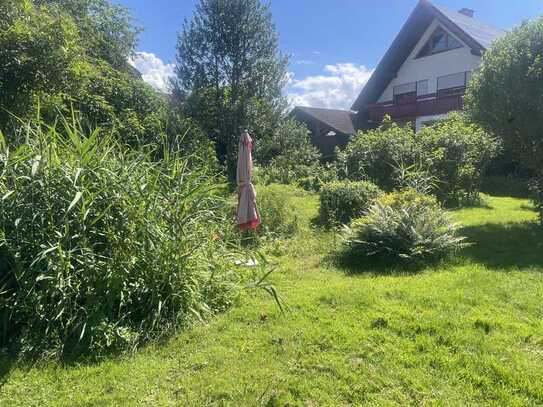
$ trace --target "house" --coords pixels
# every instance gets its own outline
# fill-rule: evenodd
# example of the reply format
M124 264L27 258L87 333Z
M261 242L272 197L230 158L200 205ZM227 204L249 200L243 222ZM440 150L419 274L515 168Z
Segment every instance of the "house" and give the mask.
M461 109L463 105L463 95L473 73L479 67L482 55L491 45L494 40L502 36L505 32L477 20L473 10L465 8L455 12L426 0L420 0L412 12L352 106L351 111L344 111L319 109L319 117L327 116L338 117L347 115L351 118L353 130L361 130L376 127L386 114L396 122L411 123L417 130L425 124L445 117L448 112ZM306 123L310 129L314 128L317 117L311 122L305 114L309 108L295 107L293 116ZM330 130L340 134L332 125ZM321 135L315 136L312 131L312 138L317 138ZM343 140L338 140L337 145L341 145ZM329 119L327 123L336 123Z
M353 125L353 120L355 112L343 110L316 108L297 106L291 111L290 116L307 125L313 144L318 147L325 158L333 156L336 147L343 147L348 143L350 136L355 134L356 131Z

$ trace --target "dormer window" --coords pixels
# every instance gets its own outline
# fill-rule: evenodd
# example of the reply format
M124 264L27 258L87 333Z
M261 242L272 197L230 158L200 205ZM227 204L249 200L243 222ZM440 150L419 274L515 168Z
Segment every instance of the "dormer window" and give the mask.
M418 58L459 48L463 46L461 42L455 37L451 34L439 27L433 32L430 38L423 47L417 56Z

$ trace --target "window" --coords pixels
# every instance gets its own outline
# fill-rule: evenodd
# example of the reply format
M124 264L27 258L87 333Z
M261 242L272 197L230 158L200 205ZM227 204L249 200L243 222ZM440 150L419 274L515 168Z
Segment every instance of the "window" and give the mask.
M396 105L414 103L418 96L424 95L428 94L428 80L420 80L422 81L413 82L405 84L394 86L393 91L393 100Z
M428 80L422 80L417 82L417 96L420 96L428 94Z
M437 90L438 92L443 90L455 88L466 87L466 82L467 72L462 72L438 77L437 82Z
M416 101L417 91L417 85L416 81L411 83L394 86L393 91L393 96L394 104L398 105L405 104L413 103Z
M431 36L427 42L422 48L417 57L418 58L442 52L462 47L462 43L458 39L441 28L437 28Z

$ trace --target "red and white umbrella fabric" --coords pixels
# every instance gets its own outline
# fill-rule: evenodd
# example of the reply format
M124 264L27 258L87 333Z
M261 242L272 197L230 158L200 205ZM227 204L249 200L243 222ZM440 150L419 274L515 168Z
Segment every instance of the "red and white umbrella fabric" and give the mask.
M256 229L260 223L260 219L256 204L256 191L251 181L253 167L252 154L252 140L246 129L241 135L238 148L237 175L236 179L238 187L238 204L237 219L240 230Z

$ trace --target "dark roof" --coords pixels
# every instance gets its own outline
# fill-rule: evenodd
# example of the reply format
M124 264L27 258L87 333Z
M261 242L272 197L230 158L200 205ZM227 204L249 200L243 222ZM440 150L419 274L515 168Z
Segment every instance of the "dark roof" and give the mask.
M452 11L442 6L433 4L433 7L443 14L448 19L457 26L485 49L489 48L493 41L505 34L505 31L491 26L476 19L465 15L461 13Z
M365 105L376 101L396 74L411 52L434 19L438 20L443 26L454 34L462 41L469 46L474 54L479 54L490 46L493 41L505 33L504 31L497 29L458 12L454 12L444 7L435 5L426 0L420 0L415 8L387 51L351 108L359 112Z
M327 125L340 133L349 135L356 133L353 123L354 112L346 110L331 109L298 106L297 106L291 111L290 115L300 118L298 112L299 112L308 116Z

